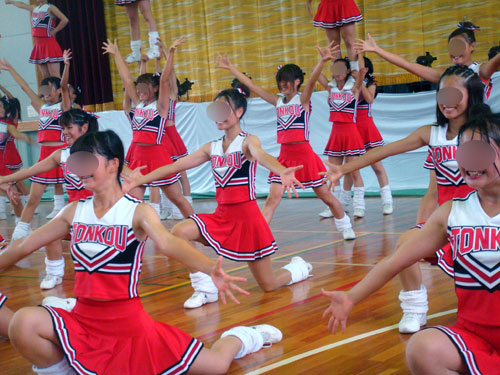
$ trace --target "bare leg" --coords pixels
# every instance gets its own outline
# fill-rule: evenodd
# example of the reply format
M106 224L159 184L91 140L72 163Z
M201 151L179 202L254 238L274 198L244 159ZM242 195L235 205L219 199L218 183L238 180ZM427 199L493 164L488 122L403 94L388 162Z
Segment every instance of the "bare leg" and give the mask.
M335 44L340 46L340 32L338 28L324 28L329 43L333 42L334 40ZM341 51L339 48L339 52L334 55L333 61L339 58L341 58Z
M421 286L422 280L422 276L419 264L417 262L411 266L403 270L398 276L402 285L404 291L419 290ZM394 253L396 252L402 244L414 235L418 233L419 229L417 228L413 228L400 236L395 247Z
M270 224L274 213L282 198L283 193L282 190L282 185L278 183L271 183L270 188L269 194L263 207L261 211L268 224Z
M383 187L389 184L389 183L386 171L381 161L378 162L371 165L371 166L373 170L377 177L378 181L380 187Z
M406 347L406 357L408 366L412 374L440 375L447 374L468 374L469 372L457 348L445 333L436 329L427 329L413 335Z
M331 193L329 189L325 183L321 186L313 189L316 195L329 207L335 218L340 219L345 216L344 210L341 204Z
M267 292L275 290L283 286L288 284L291 280L291 273L284 269L280 269L276 271L273 271L272 264L270 257L269 256L252 262L247 263L251 272L259 285L264 292Z
M350 61L354 61L357 60L357 55L354 48L354 44L356 36L355 29L355 24L353 21L352 23L346 24L340 27L340 34L346 46L348 57Z
M139 2L138 0L138 5L139 9L145 20L148 26L148 31L151 32L157 31L157 26L156 22L152 13L151 7L150 0L140 0Z
M194 213L192 206L190 204L182 194L180 185L178 182L168 185L161 186L161 188L164 193L173 204L176 205L184 216L186 218Z
M189 179L188 179L186 171L182 171L181 173L180 171L181 177L180 182L181 184L183 196L190 196L191 194L191 189Z
M149 190L150 197L149 199L150 203L154 203L159 204L160 200L160 191L158 187L150 187Z
M16 184L16 189L23 195L27 196L29 193L29 189L27 185L23 179L22 181L18 181ZM11 173L15 173L21 169L11 169Z
M11 320L14 314L5 304L0 308L0 335L6 337L8 337L8 328Z
M31 186L30 193L27 203L22 212L21 219L22 222L29 223L32 219L36 208L39 204L42 196L47 186L48 185L32 182Z
M44 64L37 64L38 67L40 71L41 76L41 80L42 79L46 78L50 76L49 70L47 65L46 63Z
M359 170L357 171L355 171L350 174L353 182L354 187L364 187L364 184ZM356 159L358 157L356 156L348 156L350 157L346 157L346 162L348 162Z
M135 2L134 3L127 5L125 5L125 9L128 17L129 19L131 34L131 41L140 40L140 29L138 13L138 4L139 3Z
M54 187L54 194L57 195L62 195L64 194L63 189L63 185L61 184L55 184Z
M52 260L58 260L62 258L63 258L63 254L62 241L58 240L45 245L46 251L47 259Z
M140 186L135 188L130 191L130 194L139 199L142 199L144 195L146 189L144 186Z
M60 63L58 62L54 62L52 63L47 63L50 76L52 76L60 78L61 73L60 70Z
M181 222L177 224L173 227L171 232L175 235L188 241L195 241L201 243L206 246L208 246L208 244L202 235L198 227L194 221L190 219ZM192 273L197 271L193 269L188 269Z
M12 345L30 362L41 368L45 368L57 363L62 359L63 355L53 328L52 320L49 313L43 307L26 307L16 312L13 317L9 329L9 335Z
M242 346L242 342L236 336L227 336L216 341L211 349L203 348L190 368L189 374L226 374L234 358L240 350Z

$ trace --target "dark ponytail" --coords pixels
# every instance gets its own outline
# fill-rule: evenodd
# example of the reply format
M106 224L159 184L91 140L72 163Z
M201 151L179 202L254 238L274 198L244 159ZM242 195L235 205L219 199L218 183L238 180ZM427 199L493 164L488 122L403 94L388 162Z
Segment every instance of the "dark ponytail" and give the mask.
M246 112L247 106L247 99L250 95L250 89L239 81L234 87L230 89L226 89L220 92L214 99L214 101L222 97L225 98L228 103L232 106L234 111L238 110L239 108L243 108L243 112L240 118L241 119Z

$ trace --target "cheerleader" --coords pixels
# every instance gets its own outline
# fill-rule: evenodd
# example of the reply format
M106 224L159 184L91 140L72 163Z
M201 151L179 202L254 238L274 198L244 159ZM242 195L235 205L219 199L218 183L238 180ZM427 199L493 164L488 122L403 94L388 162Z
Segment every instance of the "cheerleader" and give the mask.
M93 193L84 188L83 184L75 174L70 173L67 167L67 162L70 152L70 147L78 138L84 134L98 131L98 124L97 120L94 116L79 109L72 109L65 112L61 115L59 123L63 130L63 134L65 141L68 146L62 149L58 149L46 158L29 167L7 176L0 177L0 183L12 183L33 176L45 173L57 167L61 167L63 171L66 188L69 198L68 203L89 197ZM62 242L59 240L46 245L46 255L45 259L46 271L46 275L42 280L39 287L43 290L51 289L62 283L62 279L65 272L65 263L62 251Z
M131 48L131 53L126 56L125 61L129 64L141 61L141 50L142 42L140 38L140 26L138 14L139 10L143 16L148 26L149 48L146 54L149 60L150 59L160 58L160 50L156 44L159 37L157 29L157 25L151 9L150 0L115 0L115 5L124 6L126 12L129 20L131 35L131 40L130 44Z
M372 63L368 58L364 57L364 62L365 66L368 70L360 87L360 95L356 110L356 126L363 142L365 150L369 150L375 147L382 146L384 142L380 133L374 123L371 110L372 104L376 96L376 83L373 74L373 67ZM386 172L381 162L377 162L371 166L378 179L382 201L382 210L384 215L390 215L393 211L392 196ZM349 206L349 202L351 198L350 192L352 185L352 179L347 176L344 179L344 189L340 192L340 196L347 200L345 208ZM332 214L328 208L319 214L322 217L331 217ZM341 188L336 186L336 190Z
M396 252L404 244L419 233L419 228L428 218L436 208L436 204L442 204L451 199L465 197L472 190L460 176L455 158L455 154L459 129L469 119L472 106L483 102L484 86L479 76L470 69L462 65L455 65L447 69L443 74L438 84L436 109L437 121L436 125L421 127L405 138L381 147L377 147L368 153L346 164L339 166L329 163L328 179L333 184L343 175L370 165L389 156L406 152L428 145L430 157L424 166L430 170L430 177L429 188L421 201L417 216L417 227L403 234L396 245ZM401 272L400 277L403 288L399 295L403 316L398 326L400 333L412 333L418 331L427 321L426 314L428 310L427 292L422 282L420 267L416 264ZM446 258L449 249L442 249L437 252L442 259ZM455 101L450 102L446 96L455 96ZM446 272L446 265L440 260L440 265Z
M456 29L448 36L448 44L449 54L452 64L464 65L468 67L478 74L484 86L484 100L488 100L492 87L491 76L500 67L500 55L496 56L485 63L480 63L472 61L472 55L476 46L476 40L474 30L479 30L479 28L471 23L463 21L458 24ZM423 79L433 83L437 83L445 70L444 68L434 68L421 65L407 60L400 56L385 50L378 46L376 42L369 33L367 41L360 39L356 40L355 47L358 52L374 52L382 58L389 62L418 76Z
M29 63L38 64L43 79L50 76L60 77L60 62L63 61L62 51L55 37L55 35L67 25L69 21L65 15L54 5L48 3L48 0L37 0L38 6L33 6L19 1L5 0L5 4L11 4L19 8L30 11L31 17L32 34L34 41L34 47L30 56ZM56 27L56 18L59 21Z
M216 187L216 198L218 205L214 214L196 214L175 226L172 231L179 237L211 246L218 254L235 261L246 261L259 286L266 292L304 280L309 276L312 266L299 257L293 257L290 263L278 271L273 271L270 256L278 249L272 233L256 202L255 183L256 168L258 163L271 170L282 178L281 192L291 189L296 194L294 185L301 186L293 174L303 166L286 168L270 155L263 151L258 138L241 130L240 122L247 109L248 88L243 86L236 89L227 89L219 93L207 111L212 120L216 122L218 129L224 131L224 136L216 141L207 143L194 153L178 160L173 164L165 166L137 179L132 179L126 189L136 186L179 171L194 168L210 160ZM196 308L208 303L217 301L217 289L207 274L191 270L190 279L195 292L184 304L184 308Z
M15 242L0 254L0 269L4 269L48 243L71 234L71 251L75 265L75 281L74 294L78 298L72 311L45 305L20 309L11 319L9 333L14 347L29 361L34 364L33 369L37 374L124 374L156 375L162 373L181 374L191 371L195 373L226 373L233 359L238 358L280 341L282 337L280 330L268 325L249 327L234 327L224 333L211 349L204 348L202 343L188 334L170 325L152 320L142 306L137 289L145 243L149 236L159 252L197 270L210 274L225 302L226 295L238 303L231 290L249 294L233 284L246 279L227 275L221 267L221 258L216 263L198 251L188 242L173 235L165 228L152 208L131 196L122 194L120 175L124 159L123 146L118 136L111 131L86 134L78 139L72 147L68 161L88 190L94 191L93 197L69 204L58 216L26 238ZM107 260L97 265L86 256L95 257L96 248L101 248ZM108 233L113 233L110 239L95 235L95 228L103 228ZM96 164L75 162L70 159L78 154L88 161L93 160ZM120 275L110 271L114 266L121 268Z
M126 158L128 166L132 169L145 166L144 173L151 171L164 165L172 163L171 154L164 148L163 139L170 105L169 92L169 82L168 75L162 74L161 76L150 74L144 74L138 77L136 86L132 80L128 68L119 51L116 41L113 43L109 40L103 43L104 53L109 53L113 55L128 96L135 105L135 110L131 110L130 101L124 100L124 104L129 104L123 108L125 113L130 117L133 133L133 139ZM157 181L153 181L147 186L160 187L168 198L179 208L184 217L189 217L193 212L191 205L182 194L181 189L178 182L180 175L174 174ZM139 198L143 197L146 186L142 186L135 189L132 193ZM183 43L183 38L177 40L172 48L176 48Z
M353 0L321 0L313 23L314 26L324 28L329 43L333 42L340 47L341 36L346 46L351 70L358 70L357 59L357 55L354 46L356 34L355 31L355 23L360 21L364 18ZM313 18L311 7L312 0L307 0L306 6L309 16ZM336 59L342 57L340 48L334 57Z
M280 67L276 75L276 80L281 96L271 94L255 84L251 79L237 69L226 56L219 56L217 67L229 70L242 84L248 87L265 101L276 107L277 115L277 141L281 146L278 161L288 167L303 165L304 168L297 172L297 179L307 188L312 188L315 193L330 209L333 213L336 226L346 240L354 239L355 235L349 217L345 214L339 201L331 195L323 179L317 174L325 169L321 160L314 152L309 143L309 121L311 110L311 104L310 99L316 82L321 72L325 62L331 60L333 54L339 47L333 47L333 41L324 51L317 47L321 57L302 93L298 91L304 80L304 72L296 65L290 64ZM275 210L281 201L282 195L281 181L279 176L271 172L268 181L271 185L269 194L262 211L266 221L270 223Z
M12 76L31 100L31 104L40 114L38 133L38 141L40 144L40 161L52 154L56 150L65 147L61 126L57 122L63 111L68 110L70 106L63 97L61 101L60 79L56 77L50 77L46 78L41 81L40 91L44 98L45 104L35 92L31 89L27 83L5 59L0 61L0 70L6 70L10 72ZM24 237L29 233L30 229L29 224L41 199L43 193L48 185L55 184L54 191L54 209L46 218L51 218L57 214L64 206L64 196L62 188L64 181L64 176L62 171L59 167L49 172L31 177L31 184L30 195L22 214L21 219L17 224L12 236L13 239Z
M65 98L65 102L70 103L71 108L78 109L82 109L81 95L81 91L79 87L75 88L75 87L69 84L69 71L72 57L72 53L70 49L68 49L63 51L63 56L64 66L63 73L61 79L61 96Z
M449 242L452 248L452 269L456 270L455 289L458 300L457 322L450 326L434 326L415 334L406 345L406 358L411 374L500 374L500 340L499 293L500 271L498 267L491 267L500 263L500 255L495 235L500 229L500 157L500 117L484 111L481 103L481 113L470 120L460 128L456 153L461 175L473 192L462 198L456 198L443 204L434 212L421 230L401 246L395 254L381 261L354 287L349 292L323 291L324 295L330 299L330 305L322 315L329 318L328 328L335 333L340 326L344 333L348 315L353 306L376 291L405 268L434 253L436 248L442 247Z
M324 154L328 156L330 163L337 165L341 165L345 160L349 161L356 157L365 153L365 149L363 140L358 130L356 123L358 99L361 91L360 87L366 73L363 62L360 67L360 73L356 72L358 78L354 78L351 72L350 65L346 59L337 59L332 66L332 79L329 83L324 75L320 76L319 81L329 92L328 97L328 101L330 109L330 115L329 119L332 123L332 127L331 134L325 148ZM354 184L354 217L361 218L365 216L364 183L358 170L349 175ZM341 201L345 211L349 211L349 207L351 199L351 191L350 190L342 192ZM340 186L335 186L334 193L335 197L340 197Z

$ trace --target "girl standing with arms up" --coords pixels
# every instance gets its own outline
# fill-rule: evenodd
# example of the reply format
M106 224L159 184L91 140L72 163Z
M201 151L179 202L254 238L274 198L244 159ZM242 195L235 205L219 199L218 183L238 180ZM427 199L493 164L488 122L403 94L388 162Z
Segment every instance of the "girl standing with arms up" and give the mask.
M270 93L258 86L249 78L235 67L226 56L219 56L217 67L229 70L238 80L265 101L276 107L277 117L277 141L281 146L278 161L286 167L291 167L303 165L303 169L297 171L297 178L305 188L312 188L316 195L329 207L333 214L336 226L346 240L354 239L355 235L349 217L345 214L339 201L331 195L323 179L317 174L325 169L321 160L311 147L309 141L309 121L311 110L311 97L315 83L321 73L325 62L330 60L338 47L334 47L333 42L324 50L318 49L320 53L320 60L314 69L309 80L304 88L303 92L299 92L300 87L304 81L304 73L297 65L288 64L280 68L276 75L276 82L281 95L279 96ZM271 222L275 210L281 201L282 193L281 181L279 176L271 172L268 180L271 184L270 191L262 212L267 222Z
M0 269L4 269L50 242L71 235L71 251L75 265L75 284L74 293L77 298L75 307L69 312L62 308L47 306L28 307L17 311L11 321L9 335L15 348L34 365L33 369L38 374L156 375L162 373L183 374L189 371L200 374L225 373L233 360L281 340L281 332L272 326L236 327L224 332L221 339L208 350L195 338L175 327L155 321L145 312L138 295L138 283L146 239L150 238L159 252L175 259L186 265L211 275L221 293L224 302L226 294L237 303L232 290L248 294L232 283L245 280L227 275L221 268L221 259L216 263L198 251L190 244L167 231L152 208L131 196L123 194L119 178L124 162L123 146L118 136L111 131L86 134L78 139L72 147L68 165L94 195L90 198L69 204L58 216L26 238L15 242L0 254ZM108 237L95 234L99 230L113 234Z
M27 10L31 12L31 17L32 33L34 40L34 47L30 56L29 63L38 64L42 77L45 78L51 76L60 77L60 64L63 60L62 51L55 37L56 34L66 26L70 22L67 18L55 5L49 4L47 0L37 0L38 6L33 6L19 1L5 0L6 4L11 4L21 9ZM55 25L57 18L59 21L58 26Z
M340 327L344 332L348 315L353 306L372 294L405 268L434 253L436 249L451 243L452 270L458 271L455 280L455 290L458 300L457 322L451 326L434 326L417 333L411 338L406 347L406 356L408 367L413 374L481 374L500 375L500 300L499 296L500 268L493 266L500 264L500 252L494 235L485 237L485 233L497 233L500 229L500 115L490 113L483 103L473 110L476 115L460 128L458 135L457 159L462 177L473 191L463 198L456 198L443 204L433 213L424 227L401 246L395 254L379 262L357 285L347 292L322 291L332 302L323 315L329 318L328 328L334 332Z

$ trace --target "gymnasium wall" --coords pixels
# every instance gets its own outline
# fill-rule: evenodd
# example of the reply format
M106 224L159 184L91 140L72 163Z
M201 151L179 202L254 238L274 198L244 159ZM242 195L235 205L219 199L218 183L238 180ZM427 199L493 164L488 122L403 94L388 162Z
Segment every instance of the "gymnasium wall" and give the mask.
M182 81L186 77L196 82L190 94L190 101L210 101L215 93L228 86L233 77L225 71L214 68L217 54L226 53L241 70L249 73L256 83L274 92L276 88L274 77L278 64L297 63L306 72L310 73L319 58L314 45L326 46L326 38L323 29L314 28L305 8L305 0L151 0L152 9L159 26L160 34L166 45L183 34L188 40L176 55L176 66L178 78ZM447 37L464 16L482 29L477 34L478 42L475 54L476 61L486 61L488 48L500 42L500 8L495 0L426 0L418 1L396 0L356 0L365 20L357 24L357 35L362 38L369 31L382 47L412 60L428 51L439 59L433 65L437 67L450 65L447 50ZM123 8L115 5L113 0L104 0L108 35L112 38L118 38L122 55L129 53L130 34L127 17ZM375 54L369 54L375 65L376 76L379 84L388 84L418 81L418 78L377 58ZM122 85L113 62L111 62L116 106L120 108L122 99ZM144 53L148 49L146 24L141 16L141 29ZM136 66L131 67L133 76L137 76L138 70ZM320 0L313 0L313 13L316 9ZM154 71L154 62L149 62L148 71Z

